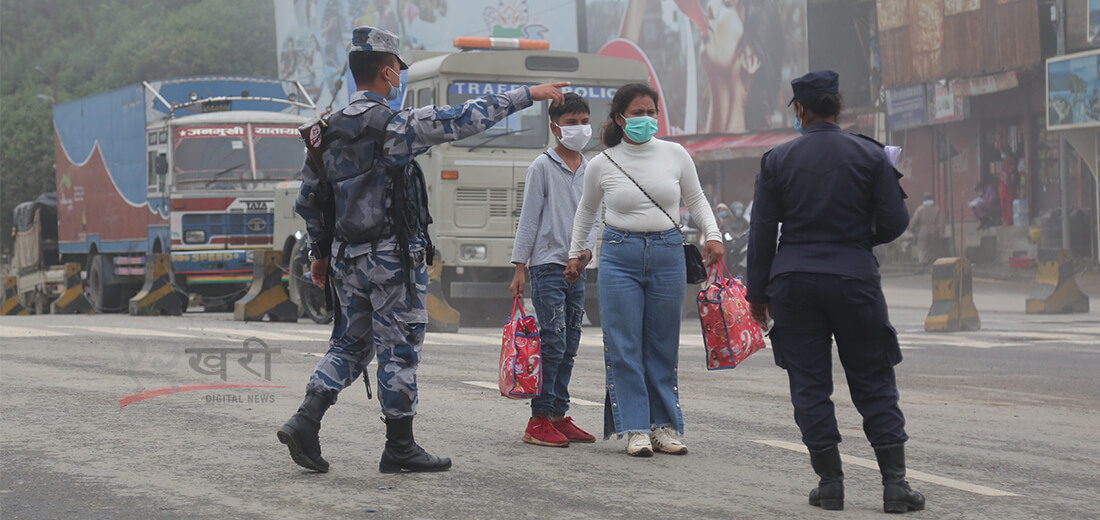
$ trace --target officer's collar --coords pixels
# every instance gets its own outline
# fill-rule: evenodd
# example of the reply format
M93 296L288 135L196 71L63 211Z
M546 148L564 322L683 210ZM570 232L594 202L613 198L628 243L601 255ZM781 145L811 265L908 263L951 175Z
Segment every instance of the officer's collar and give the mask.
M840 127L836 124L824 121L816 122L804 127L803 130L807 133L840 131Z
M363 100L369 100L381 103L385 103L388 104L388 100L382 95L372 91L366 90L361 90L355 92L351 97L349 104Z

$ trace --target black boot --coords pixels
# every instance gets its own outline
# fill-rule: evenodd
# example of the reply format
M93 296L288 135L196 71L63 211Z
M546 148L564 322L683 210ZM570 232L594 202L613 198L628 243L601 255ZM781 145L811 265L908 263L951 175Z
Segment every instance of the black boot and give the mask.
M837 445L820 450L809 450L813 470L820 476L819 486L811 491L809 495L809 504L827 510L843 510L844 504L843 474L840 455Z
M383 473L398 473L402 471L419 472L432 472L445 471L451 468L451 460L446 457L437 457L429 454L415 443L412 429L413 416L397 418L389 418L385 419L387 430L387 439L378 470Z
M884 512L889 513L904 513L908 511L919 511L924 509L925 503L925 497L920 493L911 489L905 478L906 472L905 464L904 443L889 446L879 447L874 449L883 479L884 491Z
M321 419L333 402L332 398L317 392L307 392L305 399L297 411L279 430L277 434L279 441L287 446L294 462L305 468L323 473L328 471L329 463L322 457L319 442L319 432Z

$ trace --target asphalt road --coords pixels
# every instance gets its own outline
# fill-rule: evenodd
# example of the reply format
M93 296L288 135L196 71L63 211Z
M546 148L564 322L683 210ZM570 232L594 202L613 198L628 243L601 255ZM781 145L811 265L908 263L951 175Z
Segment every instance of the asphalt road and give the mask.
M735 370L707 372L697 322L683 322L680 387L690 455L633 459L624 454L625 441L614 439L565 449L534 447L520 442L528 413L527 403L501 398L495 388L500 329L468 329L456 334L429 334L420 371L421 398L416 438L427 450L454 458L454 470L439 474L382 475L376 470L385 435L378 408L357 384L345 392L323 421L322 446L333 470L315 475L295 467L274 432L298 407L310 370L326 347L327 328L310 323L238 323L228 314L189 313L183 317L73 316L0 318L0 515L5 519L48 518L880 518L882 486L836 361L838 416L845 439L847 510L829 514L806 505L806 492L816 484L793 420L785 374L773 364L770 351L759 352ZM1100 453L1096 441L1100 423L1100 314L1036 317L1022 313L1027 285L976 281L975 293L984 328L974 333L926 334L921 327L931 299L928 277L888 278L887 294L904 349L898 376L911 441L907 445L911 483L929 498L923 518L1097 518L1094 496L1100 484ZM603 366L599 328L587 328L571 387L575 399L571 414L581 426L598 435L602 428ZM192 369L187 348L240 348L247 338L257 338L274 350L269 381L264 378L263 355L242 366L237 353L228 355L225 379ZM194 385L265 384L278 388L216 388L187 391ZM132 402L126 396L175 387L179 391Z

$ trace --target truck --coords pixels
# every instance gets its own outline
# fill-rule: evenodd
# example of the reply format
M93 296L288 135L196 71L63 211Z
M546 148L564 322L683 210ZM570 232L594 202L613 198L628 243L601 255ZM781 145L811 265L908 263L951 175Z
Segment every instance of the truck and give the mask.
M85 295L97 312L121 312L143 283L147 255L169 253L176 289L202 302L205 310L227 309L246 292L252 277L252 252L273 247L273 195L277 183L298 177L306 154L296 127L316 116L316 106L306 90L298 82L274 79L228 76L200 76L144 82L56 105L53 112L56 165L56 203L51 207L49 200L22 207L27 231L16 233L15 257L27 260L19 264L19 296L24 305L56 294L56 266L75 261L84 267ZM56 226L41 223L46 218L56 219Z
M430 229L439 264L429 287L429 295L439 288L444 304L460 311L463 325L482 325L488 320L502 321L511 307L510 283L514 272L511 255L522 204L527 169L533 160L557 142L549 130L548 102L541 102L507 117L485 132L459 141L436 146L418 158L425 174L433 223ZM401 56L409 63L401 106L458 105L472 98L552 81L571 81L562 91L575 93L589 100L595 136L609 114L610 101L621 84L649 81L648 68L640 62L591 54L534 49L545 42L495 38L461 38L455 45L464 47L458 52L411 51ZM587 276L586 313L593 324L599 324L596 284L598 272L594 261ZM300 222L279 233L289 245L302 230ZM598 137L594 137L585 153L590 157L600 148ZM293 200L289 192L285 194L286 206ZM287 208L286 219L295 218ZM477 51L468 47L486 47Z

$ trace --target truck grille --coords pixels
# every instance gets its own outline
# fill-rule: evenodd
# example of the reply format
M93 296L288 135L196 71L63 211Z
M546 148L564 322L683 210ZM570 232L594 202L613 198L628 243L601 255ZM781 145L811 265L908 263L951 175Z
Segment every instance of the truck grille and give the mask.
M456 189L455 201L461 203L472 203L487 204L489 212L489 217L509 217L509 195L507 189L497 189L477 188L461 187Z

